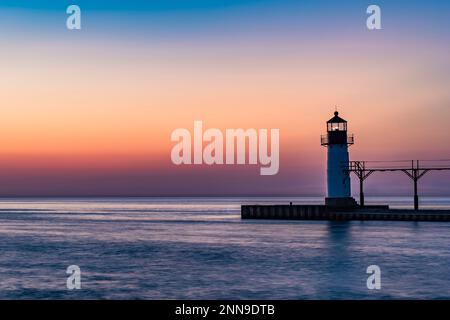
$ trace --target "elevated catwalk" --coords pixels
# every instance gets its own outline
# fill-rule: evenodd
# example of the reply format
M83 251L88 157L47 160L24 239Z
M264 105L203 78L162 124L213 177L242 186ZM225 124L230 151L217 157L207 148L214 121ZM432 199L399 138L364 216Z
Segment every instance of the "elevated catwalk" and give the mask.
M387 206L368 206L343 209L333 208L323 205L241 205L241 219L265 219L288 220L329 220L352 221L350 220L363 221L371 220L376 221L444 221L450 222L450 210L420 210L420 211L404 209L391 209Z
M348 122L339 116L337 109L333 117L326 122L326 135L321 135L321 145L327 148L327 195L324 205L278 205L241 205L241 219L268 219L291 220L342 220L346 221L355 220L364 221L368 220L391 221L450 221L450 210L419 210L418 181L427 173L433 171L450 171L450 159L406 161L402 160L380 161L350 161L348 148L354 144L354 134L348 134ZM414 182L414 210L392 209L387 206L365 206L364 193L364 181L375 172L403 172ZM358 205L352 196L350 176L352 172L356 174L360 183L360 200Z

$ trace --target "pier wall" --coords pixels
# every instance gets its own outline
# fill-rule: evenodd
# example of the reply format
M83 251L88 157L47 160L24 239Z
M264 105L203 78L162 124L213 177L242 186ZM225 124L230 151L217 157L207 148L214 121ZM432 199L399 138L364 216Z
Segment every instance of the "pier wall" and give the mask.
M361 207L347 210L332 208L325 205L241 205L241 219L298 220L338 220L349 221L354 220L365 221L370 220L377 221L450 221L450 210L423 210L417 211L411 210L391 209L387 206L370 206L362 208Z

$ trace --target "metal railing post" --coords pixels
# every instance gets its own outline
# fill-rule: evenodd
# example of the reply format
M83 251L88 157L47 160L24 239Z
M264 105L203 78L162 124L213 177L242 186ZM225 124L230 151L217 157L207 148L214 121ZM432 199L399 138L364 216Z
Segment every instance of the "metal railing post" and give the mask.
M359 178L360 182L360 206L363 207L364 207L365 203L364 205L364 197L363 184L364 180L362 176Z

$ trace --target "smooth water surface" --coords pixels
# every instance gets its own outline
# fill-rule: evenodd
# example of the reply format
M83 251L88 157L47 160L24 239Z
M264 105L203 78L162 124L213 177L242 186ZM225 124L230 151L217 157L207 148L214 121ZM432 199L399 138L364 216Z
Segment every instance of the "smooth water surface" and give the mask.
M450 223L430 222L376 222L241 221L240 216L240 204L271 202L278 203L321 203L321 198L258 199L218 198L19 198L0 200L0 299L11 299L223 299L391 299L414 298L435 299L450 298ZM82 290L66 290L66 267L77 264L81 269ZM382 289L377 291L368 290L366 268L375 264L382 270ZM395 207L411 207L410 198L368 198L369 203L388 203ZM422 206L432 208L450 208L450 198L423 198Z

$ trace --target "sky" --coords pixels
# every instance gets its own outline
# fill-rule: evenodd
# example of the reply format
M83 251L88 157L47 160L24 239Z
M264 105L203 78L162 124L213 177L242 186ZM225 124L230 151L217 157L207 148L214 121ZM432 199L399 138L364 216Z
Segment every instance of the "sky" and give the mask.
M355 144L350 149L350 159L358 160L450 159L450 1L310 1L268 0L188 1L184 0L138 1L64 1L0 0L0 196L137 195L143 196L264 195L325 195L326 149L320 146L320 135L325 133L325 123L333 114L337 105L342 117L349 121L349 132L355 134ZM231 129L235 128L280 129L280 170L276 176L260 176L259 166L175 166L169 157L172 149L171 132L178 128L193 130L193 120L202 120L205 128ZM366 195L409 195L413 185L404 174L371 175L366 184ZM429 173L420 183L420 193L427 195L450 195L450 173ZM382 30L369 31L366 27L366 9L369 4L379 4L382 15ZM71 4L80 5L82 17L82 30L66 29L66 7Z

